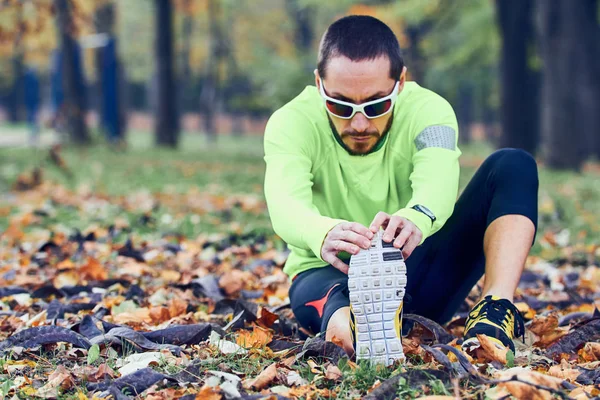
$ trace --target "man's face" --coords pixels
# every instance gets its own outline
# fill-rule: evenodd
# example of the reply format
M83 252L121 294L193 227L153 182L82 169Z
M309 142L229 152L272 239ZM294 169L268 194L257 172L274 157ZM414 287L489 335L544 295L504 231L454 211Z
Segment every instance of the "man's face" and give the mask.
M388 57L380 57L373 60L366 60L355 62L344 56L330 58L327 67L326 78L321 81L315 69L315 74L317 87L323 84L327 95L335 99L356 104L360 104L390 95L394 88L396 81L389 76L390 64ZM344 119L328 114L332 128L351 154L362 155L368 153L389 130L393 116L392 112L377 118L369 119L362 112L358 112L350 119ZM400 78L399 92L403 89L406 69L405 67Z

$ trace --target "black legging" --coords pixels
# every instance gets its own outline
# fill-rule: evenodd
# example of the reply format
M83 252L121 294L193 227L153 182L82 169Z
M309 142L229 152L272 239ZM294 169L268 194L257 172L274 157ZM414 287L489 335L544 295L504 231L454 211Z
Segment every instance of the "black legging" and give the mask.
M451 319L485 270L484 235L487 228L498 217L511 214L523 215L532 221L537 231L538 193L538 176L536 161L525 151L513 149L501 149L489 156L475 174L457 201L453 214L441 229L418 246L407 260L407 293L410 299L405 305L405 312L415 313L443 323ZM331 315L341 307L349 305L346 275L331 266L304 271L296 277L290 289L290 297L292 308L301 325L313 330L324 329ZM327 300L319 312L312 306L305 305L321 298L328 293Z
M412 298L405 311L422 315L440 322L445 322L451 319L478 280L483 276L485 269L484 244L484 235L487 228L495 219L505 215L514 214L523 215L532 221L537 233L538 209L538 175L536 162L527 152L515 149L501 149L489 156L477 171L457 201L453 214L441 229L418 246L407 260L407 292Z

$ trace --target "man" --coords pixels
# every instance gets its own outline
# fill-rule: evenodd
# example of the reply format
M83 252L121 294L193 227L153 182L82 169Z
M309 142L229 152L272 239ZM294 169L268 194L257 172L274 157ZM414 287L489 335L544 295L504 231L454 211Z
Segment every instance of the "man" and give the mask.
M487 335L500 346L514 347L512 339L523 331L522 319L512 300L537 228L537 165L527 152L511 149L498 150L484 162L458 200L459 158L457 122L452 108L441 96L408 81L398 41L392 31L382 22L369 16L349 16L332 23L321 39L314 84L273 114L266 127L264 142L266 167L265 194L274 230L292 249L284 269L291 278L290 301L299 324L315 333L324 331L327 341L336 338L350 355L358 342L357 356L388 364L404 357L397 347L400 342L402 309L445 323L452 317L477 281L485 274L482 300L471 310L466 324L464 346L477 345L477 334ZM385 292L386 285L396 286L396 293Z

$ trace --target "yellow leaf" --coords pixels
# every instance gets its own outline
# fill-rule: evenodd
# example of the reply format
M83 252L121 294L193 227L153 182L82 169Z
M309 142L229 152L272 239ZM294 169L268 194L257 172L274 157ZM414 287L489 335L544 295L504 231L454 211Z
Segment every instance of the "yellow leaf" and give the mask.
M247 348L261 348L267 345L272 340L273 334L271 330L263 328L258 326L254 326L252 331L244 330L240 331L236 339L237 344L242 347Z

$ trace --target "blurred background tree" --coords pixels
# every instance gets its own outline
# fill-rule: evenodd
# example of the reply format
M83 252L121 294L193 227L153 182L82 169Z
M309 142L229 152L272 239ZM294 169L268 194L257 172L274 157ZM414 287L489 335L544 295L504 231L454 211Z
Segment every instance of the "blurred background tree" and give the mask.
M177 146L180 132L203 132L214 142L220 133L261 133L268 115L314 82L313 72L320 35L333 20L348 14L369 14L381 19L395 31L404 51L410 78L448 98L457 113L463 142L486 140L498 147L518 147L540 156L552 167L579 170L587 159L599 158L600 81L594 77L600 69L600 14L598 0L470 0L459 2L447 0L343 0L327 3L316 0L156 0L152 2L145 0L4 0L0 5L0 118L13 122L25 121L27 72L33 66L41 85L42 121L58 130L64 130L76 143L84 143L102 131L110 142L123 141L125 129L155 131L157 145Z

